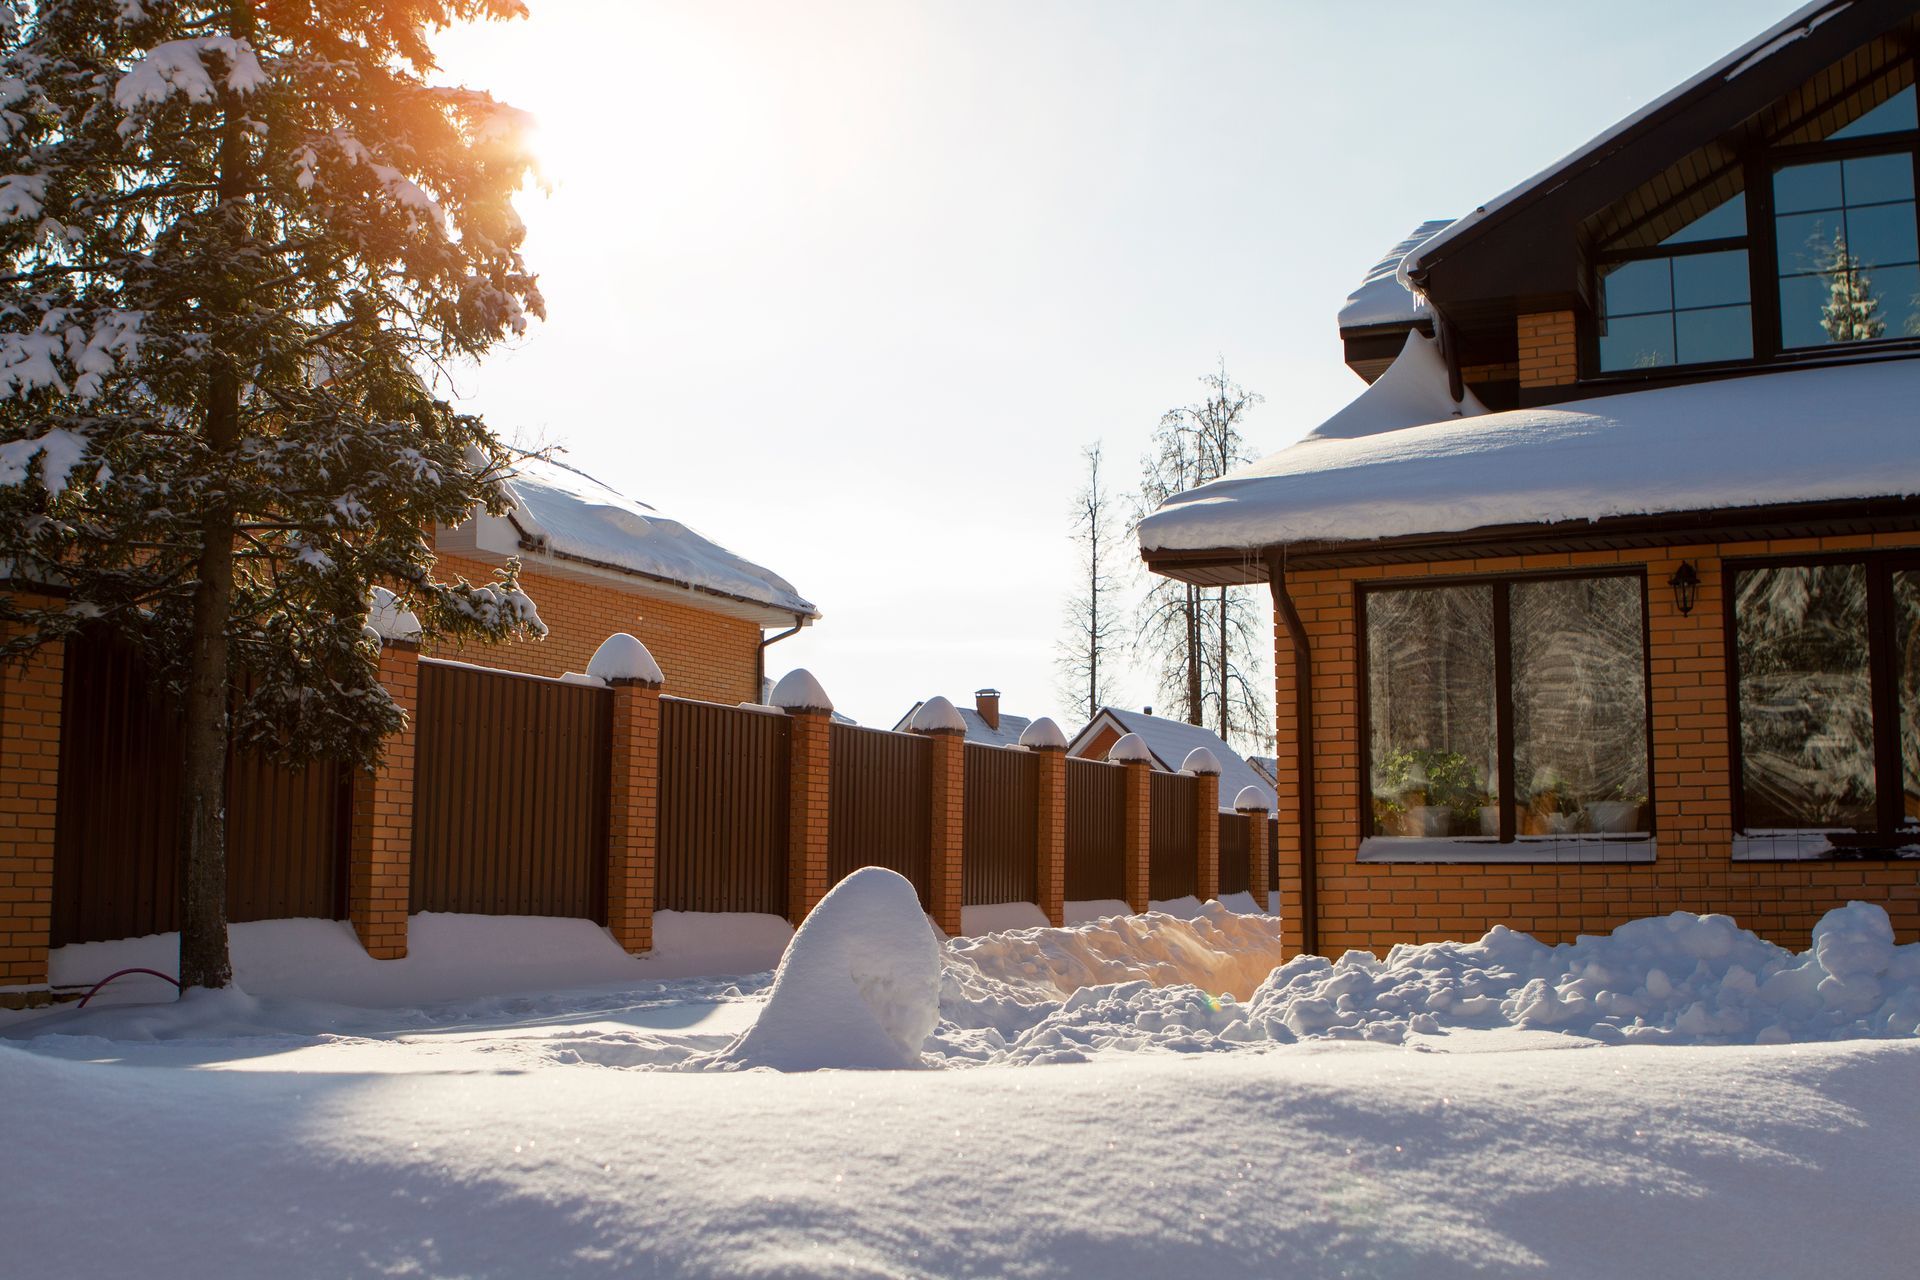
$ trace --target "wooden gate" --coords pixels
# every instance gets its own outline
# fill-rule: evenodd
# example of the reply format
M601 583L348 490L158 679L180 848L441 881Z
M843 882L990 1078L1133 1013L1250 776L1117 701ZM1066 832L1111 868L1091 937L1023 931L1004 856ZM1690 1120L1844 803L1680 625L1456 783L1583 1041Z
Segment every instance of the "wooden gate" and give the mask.
M138 936L178 929L181 861L178 821L183 716L180 706L153 677L136 646L104 631L70 638L66 646L59 790L56 818L51 946ZM272 764L251 750L232 751L227 768L227 916L233 922L302 917L343 918L347 903L349 770L334 762L316 762L296 771Z
M661 699L659 846L655 905L660 908L687 911L786 913L788 884L789 719L785 715L672 698Z
M1068 901L1126 900L1124 827L1125 783L1124 767L1118 764L1070 758L1065 761L1067 822L1065 890Z
M1150 782L1150 863L1149 868L1150 898L1163 902L1198 894L1196 834L1198 779L1194 776L1153 771Z
M612 690L605 688L423 659L420 664L416 752L411 911L588 917L604 924Z
M829 820L829 879L833 884L860 867L870 865L889 867L912 881L923 906L928 904L931 854L931 742L926 737L840 724L830 726L831 775Z
M1038 758L1030 752L968 742L964 748L965 794L963 878L963 902L968 905L1037 901L1038 797Z

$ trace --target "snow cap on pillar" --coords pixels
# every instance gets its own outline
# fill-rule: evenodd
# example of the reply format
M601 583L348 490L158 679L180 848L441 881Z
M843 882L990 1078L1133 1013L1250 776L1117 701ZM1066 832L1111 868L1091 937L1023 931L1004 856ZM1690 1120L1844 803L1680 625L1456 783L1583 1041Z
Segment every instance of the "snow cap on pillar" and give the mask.
M833 704L816 678L804 668L797 668L786 674L774 687L771 694L771 705L787 711L813 711L832 712Z
M1259 788L1251 785L1243 788L1234 798L1233 807L1237 812L1269 812L1271 808L1268 798Z
M1064 734L1053 719L1044 716L1032 721L1020 736L1019 744L1030 749L1049 750L1064 750L1068 744Z
M599 646L588 664L587 674L603 680L635 680L658 685L664 684L663 673L646 646L631 634L622 632L611 635Z
M396 595L385 587L374 586L370 592L368 624L377 633L383 642L398 642L417 643L421 636L421 624L414 613L401 607Z
M1136 733L1127 733L1114 743L1108 754L1108 761L1127 763L1138 762L1151 764L1153 759L1152 755L1144 740Z
M916 710L908 726L911 731L926 733L933 732L966 732L966 723L952 702L942 696L936 695L923 702Z
M1206 747L1196 747L1184 758L1180 772L1197 775L1219 775L1222 771L1221 766L1216 756Z

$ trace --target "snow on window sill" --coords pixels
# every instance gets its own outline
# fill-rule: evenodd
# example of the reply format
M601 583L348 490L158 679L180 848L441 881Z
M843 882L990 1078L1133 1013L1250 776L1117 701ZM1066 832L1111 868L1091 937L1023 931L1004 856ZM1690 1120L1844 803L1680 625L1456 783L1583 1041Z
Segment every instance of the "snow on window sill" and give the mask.
M1829 837L1833 835L1849 836L1856 834L1848 829L1815 830L1786 829L1782 830L1754 830L1740 833L1732 841L1732 861L1773 862L1854 859L1896 859L1920 857L1920 844L1894 849L1883 848L1865 849L1844 844L1836 845Z
M1376 863L1488 863L1511 864L1554 863L1652 863L1657 855L1657 842L1648 835L1522 837L1511 843L1475 838L1369 837L1360 842L1357 861Z

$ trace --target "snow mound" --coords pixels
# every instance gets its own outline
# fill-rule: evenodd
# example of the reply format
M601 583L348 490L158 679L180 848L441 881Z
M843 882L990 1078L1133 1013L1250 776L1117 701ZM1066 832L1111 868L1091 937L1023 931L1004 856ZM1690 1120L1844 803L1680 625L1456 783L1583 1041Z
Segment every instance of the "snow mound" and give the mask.
M1780 1043L1920 1034L1920 944L1896 947L1887 913L1876 904L1854 902L1825 914L1806 953L1791 953L1742 929L1728 916L1679 913L1629 922L1605 937L1583 936L1573 943L1552 946L1500 927L1477 942L1394 947L1383 961L1366 952L1350 952L1337 962L1304 956L1275 971L1250 1002L1251 1022L1280 1037L1356 1038L1399 1043L1411 1032L1434 1033L1453 1028L1550 1029L1610 1042L1643 1041L1695 1044Z
M1195 747L1185 758L1180 769L1181 773L1197 775L1218 775L1222 772L1220 762L1213 752L1204 747Z
M710 1069L767 1067L783 1071L910 1068L924 1065L920 1051L940 1019L941 947L909 881L892 870L865 866L839 882L804 919L783 956L765 1007L755 1024L721 1052L689 1064Z
M965 733L966 723L952 702L943 696L935 695L922 703L914 713L908 727L910 731L926 733L945 732Z
M629 633L621 632L611 635L599 645L589 662L587 674L605 681L628 679L664 685L664 676L660 667L643 642Z
M1054 749L1065 750L1068 740L1053 719L1043 716L1031 722L1019 738L1020 745L1037 750Z
M784 675L774 686L770 696L772 705L783 710L810 710L830 712L835 708L818 680L806 669L798 668Z
M417 615L401 606L396 594L384 587L374 586L370 593L368 623L383 641L418 642L422 629Z
M1108 753L1108 760L1114 762L1145 762L1151 764L1153 760L1152 754L1140 734L1129 732L1118 739Z
M1253 787L1244 787L1235 797L1233 803L1234 809L1239 812L1268 812L1271 808L1268 798L1260 789Z

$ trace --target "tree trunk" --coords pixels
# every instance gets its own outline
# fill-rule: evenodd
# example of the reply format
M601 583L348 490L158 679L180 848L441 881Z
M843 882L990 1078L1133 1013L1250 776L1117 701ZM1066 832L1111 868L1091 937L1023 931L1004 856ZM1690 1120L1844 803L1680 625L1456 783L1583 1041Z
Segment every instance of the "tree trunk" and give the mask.
M1229 741L1230 727L1229 700L1229 634L1227 588L1221 586L1218 590L1219 628L1218 644L1219 706L1219 735L1223 742Z
M1189 585L1186 589L1187 660L1188 670L1188 723L1202 726L1204 719L1204 699L1201 666L1201 622L1199 614L1199 588Z

